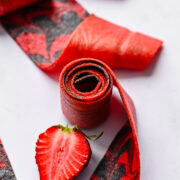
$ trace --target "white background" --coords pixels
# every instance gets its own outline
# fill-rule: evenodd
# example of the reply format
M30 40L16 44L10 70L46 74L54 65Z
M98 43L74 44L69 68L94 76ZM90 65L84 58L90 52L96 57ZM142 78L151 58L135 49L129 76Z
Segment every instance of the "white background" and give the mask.
M137 109L139 142L141 155L141 180L180 180L180 85L179 81L180 73L180 4L179 0L97 0L79 0L80 3L91 12L99 16L107 19L115 23L129 28L132 30L142 32L158 38L164 41L164 47L161 53L145 71L137 72L138 71L116 70L115 72L119 80L134 100ZM59 89L57 81L51 78L36 67L2 28L0 26L0 135L10 159L18 180L39 180L38 172L34 157L35 153L35 143L39 134L52 125L60 123L66 124L66 120L61 111L60 104ZM91 143L93 154L89 165L81 175L77 179L85 180L89 178L97 164L105 152L116 133L120 128L124 121L124 117L118 113L121 109L120 102L115 98L113 98L111 110L114 109L109 118L104 124L95 129L86 132L92 134L105 130L104 137L96 142ZM116 90L114 95L118 97Z

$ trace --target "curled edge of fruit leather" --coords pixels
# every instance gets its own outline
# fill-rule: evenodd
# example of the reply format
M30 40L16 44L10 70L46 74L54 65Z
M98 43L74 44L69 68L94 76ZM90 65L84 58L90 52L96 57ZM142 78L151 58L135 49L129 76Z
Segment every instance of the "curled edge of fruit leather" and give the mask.
M96 126L103 122L108 114L105 113L108 109L112 91L113 84L117 88L122 99L123 104L129 121L129 125L130 131L126 131L127 135L122 139L121 143L117 145L119 153L117 157L114 151L109 151L116 156L118 162L114 161L115 164L112 169L107 169L111 172L102 171L110 180L114 171L119 170L121 173L123 180L128 180L128 178L138 180L140 179L140 167L139 150L137 136L136 117L136 113L134 103L130 97L119 83L117 79L111 69L106 64L99 60L90 58L84 58L82 59L78 59L73 61L64 67L61 73L60 78L60 85L61 99L62 109L64 114L72 124L76 124L80 127L87 128L91 128ZM131 138L131 144L129 149L122 149L124 148L123 144L126 144L129 139L128 136L132 137ZM93 87L90 87L90 84L94 83L94 79L98 80ZM84 86L91 88L85 91L84 91ZM124 167L123 172L118 168L122 166ZM114 180L119 179L114 175ZM95 175L91 178L98 178ZM103 117L103 111L105 115ZM106 163L112 163L110 161Z
M42 69L46 71L60 71L68 63L75 59L88 57L100 59L112 68L121 68L141 70L148 66L162 45L162 41L140 33L131 31L126 28L116 25L96 16L92 14L91 15L79 4L74 0L49 0L40 2L30 7L21 9L15 12L6 15L1 18L2 23L5 28L30 58Z
M16 180L16 178L13 170L7 155L6 153L3 145L1 139L0 140L0 179L15 180Z
M111 23L96 16L92 14L85 19L75 30L71 36L68 44L64 50L61 55L53 65L46 67L47 66L41 67L45 70L61 69L63 64L64 65L73 60L79 58L84 58L88 57L100 59L112 68L122 68L129 69L142 70L146 68L150 63L153 59L162 45L162 41L137 32L133 32L125 28Z

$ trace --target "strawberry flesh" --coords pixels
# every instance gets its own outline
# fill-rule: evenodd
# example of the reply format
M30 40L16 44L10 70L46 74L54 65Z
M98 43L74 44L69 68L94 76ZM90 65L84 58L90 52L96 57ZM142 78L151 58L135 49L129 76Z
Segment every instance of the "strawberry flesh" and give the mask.
M78 175L81 172L88 162L90 157L91 153L90 147L88 142L82 133L74 129L69 129L68 127L58 126L53 126L40 135L38 140L36 144L36 162L38 166L41 180L63 180L72 179Z

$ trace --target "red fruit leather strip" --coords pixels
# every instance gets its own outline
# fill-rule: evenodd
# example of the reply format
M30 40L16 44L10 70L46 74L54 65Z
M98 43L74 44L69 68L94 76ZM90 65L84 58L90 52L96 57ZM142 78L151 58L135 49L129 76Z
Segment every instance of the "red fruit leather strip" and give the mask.
M82 7L74 0L48 0L33 5L27 8L24 8L15 12L2 17L1 19L4 26L10 34L24 51L39 67L46 71L59 71L68 63L75 59L85 57L97 58L102 60L112 68L145 69L152 60L162 44L162 41L156 39L136 32L133 32L123 27L118 26L93 15L89 15L86 10Z
M88 12L75 1L73 0L45 0L30 6L11 13L1 17L1 21L4 27L28 56L41 68L45 67L43 66L49 67L53 70L56 69L51 67L54 63L61 54L63 50L67 45L71 35L79 24L88 16ZM44 68L47 70L49 68Z
M1 139L0 140L0 179L3 180L16 180L16 178L14 174L13 170L7 155L3 146Z
M107 65L101 61L94 59L87 58L85 59L79 59L72 62L65 66L61 73L60 78L60 85L61 99L62 109L64 114L72 123L77 125L83 128L90 128L96 126L105 120L109 108L113 85L117 87L123 102L125 110L127 114L129 121L129 128L126 133L126 134L118 138L119 145L116 143L115 154L113 150L108 151L111 152L113 157L113 162L109 161L106 163L114 164L112 167L102 171L103 177L95 175L91 178L98 178L102 179L106 177L105 179L126 180L140 180L140 167L139 150L137 138L136 119L136 113L135 109L134 104L130 97L122 87L119 83L111 69ZM128 151L123 149L124 148L124 144L128 143L130 137L131 141L130 147ZM117 150L119 152L116 158Z
M52 68L61 68L61 66L65 64L71 60L84 57L88 57L100 59L112 68L121 68L141 70L147 67L150 63L162 45L162 41L156 39L137 32L133 32L123 27L116 25L95 16L95 15L91 15L85 19L76 29L72 35L70 40L67 46L55 63L52 67L46 68L49 70Z
M133 152L134 145L132 133L132 130L129 123L127 123L118 133L108 149L105 155L99 164L94 173L90 179L91 180L135 180L139 179L139 172L133 172L132 170Z

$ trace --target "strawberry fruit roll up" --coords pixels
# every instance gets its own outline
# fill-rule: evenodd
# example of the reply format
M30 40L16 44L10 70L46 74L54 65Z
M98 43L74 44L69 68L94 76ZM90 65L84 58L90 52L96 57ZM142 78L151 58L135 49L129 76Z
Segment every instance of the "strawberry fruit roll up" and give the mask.
M112 68L117 68L136 69L140 70L146 68L150 63L162 45L162 41L137 32L133 32L123 27L111 23L94 15L90 15L85 9L74 0L47 0L35 4L29 7L24 8L12 13L6 15L1 18L3 24L5 28L29 57L42 69L46 71L59 71L68 63L75 59L88 57L100 59ZM1 3L0 6L2 8Z

